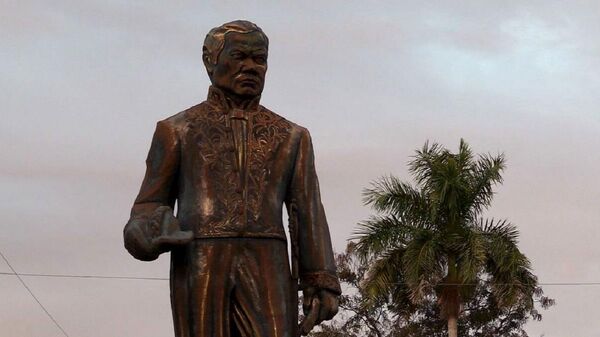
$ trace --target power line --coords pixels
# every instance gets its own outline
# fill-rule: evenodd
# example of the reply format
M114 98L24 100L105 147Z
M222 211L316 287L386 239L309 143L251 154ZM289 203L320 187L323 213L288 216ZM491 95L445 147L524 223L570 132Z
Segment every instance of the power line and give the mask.
M545 283L537 283L536 286L600 286L600 282L547 282ZM430 286L476 286L481 283L435 283ZM503 286L525 286L528 284L522 283L518 283L494 283L494 285ZM399 284L404 284L406 283L398 282L386 283L384 282L380 284L394 285Z
M11 275L15 276L16 275L20 276L33 277L39 277L62 278L70 278L93 279L109 279L132 280L143 280L164 281L168 281L168 278L148 277L141 277L119 276L115 276L81 275L57 274L47 274L25 273L20 273L18 274L14 273L0 272L0 275Z
M0 275L10 275L14 276L39 277L62 278L98 279L108 279L131 280L140 280L163 281L168 281L170 278L148 277L118 276L87 275L57 274L18 273L12 272L13 273L5 272L0 272ZM600 282L547 282L545 283L538 283L537 286L600 286ZM439 283L436 285L457 286L475 286L475 283ZM524 285L521 283L496 283L499 285Z
M0 250L0 255L5 262L12 271L14 275L18 278L21 283L26 289L47 315L54 323L66 337L70 337L69 336L59 323L56 320L49 312L34 294L24 281L20 276L15 270L4 255L3 255L1 251Z
M538 286L599 286L600 282L551 282L549 283L537 283ZM438 283L434 285L451 286L474 286L479 285L474 283ZM494 283L497 285L524 285L526 284L520 283Z

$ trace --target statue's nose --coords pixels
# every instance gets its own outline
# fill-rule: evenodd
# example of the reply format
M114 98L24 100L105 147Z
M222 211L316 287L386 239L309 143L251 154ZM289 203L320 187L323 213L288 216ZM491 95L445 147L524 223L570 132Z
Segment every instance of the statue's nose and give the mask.
M246 57L241 63L240 66L240 70L250 72L254 72L258 74L259 73L259 69L264 66L260 64L255 61L250 57Z
M251 61L244 61L241 65L241 71L246 72L250 71L254 71L256 67L255 66Z

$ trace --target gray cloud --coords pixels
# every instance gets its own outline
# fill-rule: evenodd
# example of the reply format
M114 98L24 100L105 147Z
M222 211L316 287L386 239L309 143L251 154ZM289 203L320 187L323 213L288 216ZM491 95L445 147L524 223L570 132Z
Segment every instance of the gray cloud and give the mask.
M121 231L143 175L145 157L155 122L204 99L208 82L199 57L204 34L212 27L235 18L247 18L260 24L271 38L269 72L262 104L312 130L323 196L336 248L341 251L355 227L371 213L361 202L361 190L378 177L390 173L409 180L406 164L412 154L428 139L455 149L462 136L479 152L506 152L509 166L490 216L509 218L521 229L521 246L530 258L542 282L600 281L598 238L600 182L597 178L600 119L600 81L598 75L600 43L592 33L600 30L599 5L586 1L472 2L385 2L376 4L344 2L267 3L227 1L200 3L68 1L43 2L14 1L0 4L1 69L0 88L3 93L3 121L0 125L0 210L3 215L0 233L0 249L20 272L60 273L167 277L168 256L148 264L133 260L122 248ZM72 336L163 336L171 331L167 283L45 279L25 279ZM600 290L594 287L546 287L546 292L560 303L541 322L527 326L533 336L596 336L594 306ZM61 336L13 277L0 276L2 295L9 304L0 306L0 336ZM9 269L0 263L1 273Z

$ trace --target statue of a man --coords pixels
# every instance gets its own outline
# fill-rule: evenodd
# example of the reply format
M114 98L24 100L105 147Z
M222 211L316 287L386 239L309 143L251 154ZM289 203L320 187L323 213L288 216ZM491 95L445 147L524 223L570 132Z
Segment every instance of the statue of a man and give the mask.
M316 323L333 318L337 310L340 287L336 272L329 231L321 201L310 135L308 131L259 105L267 68L268 38L259 27L249 21L233 21L211 30L204 41L203 60L212 83L206 101L157 123L148 157L146 174L124 230L125 247L135 258L146 261L154 260L163 252L171 251L171 300L176 337L296 337L299 333L307 334ZM282 212L284 203L288 212L292 258L292 266L290 271L286 237L282 221ZM298 327L298 289L303 290L305 319ZM177 216L172 215L177 200Z

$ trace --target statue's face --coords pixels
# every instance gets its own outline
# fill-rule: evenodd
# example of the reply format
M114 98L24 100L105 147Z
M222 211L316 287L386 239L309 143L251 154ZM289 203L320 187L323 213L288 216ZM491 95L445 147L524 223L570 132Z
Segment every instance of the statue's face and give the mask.
M243 98L250 98L255 97L261 94L264 86L264 81L267 68L267 59L268 51L267 43L259 32L245 33L238 33L232 32L225 35L225 40L224 47L219 56L217 64L213 66L211 80L213 85L230 94Z

